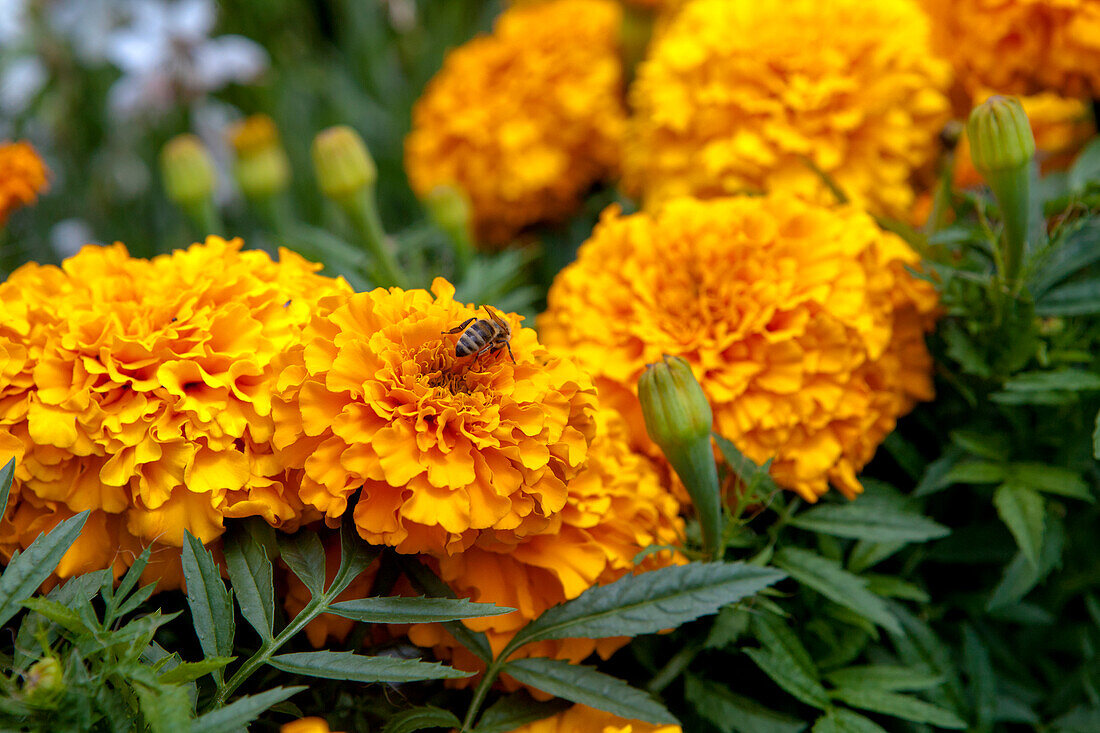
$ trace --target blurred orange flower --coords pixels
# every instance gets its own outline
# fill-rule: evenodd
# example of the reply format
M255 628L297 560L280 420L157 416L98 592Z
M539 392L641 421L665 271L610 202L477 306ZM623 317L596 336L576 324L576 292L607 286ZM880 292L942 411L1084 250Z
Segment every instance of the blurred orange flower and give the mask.
M522 726L511 733L682 733L682 728L677 725L656 725L623 719L609 713L580 705L574 706L554 716Z
M48 171L44 163L30 143L21 141L10 143L0 143L0 228L4 225L12 211L23 206L31 205L36 201L38 196L48 188Z

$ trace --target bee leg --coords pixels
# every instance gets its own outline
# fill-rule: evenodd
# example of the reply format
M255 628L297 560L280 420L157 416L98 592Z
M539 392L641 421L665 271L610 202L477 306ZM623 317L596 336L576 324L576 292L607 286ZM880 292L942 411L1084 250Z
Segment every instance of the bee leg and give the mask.
M506 341L505 345L509 354L510 358L514 365L516 362L514 356L510 347L510 343Z
M449 330L440 332L443 334L452 334L461 332L465 330L467 326L475 320L475 318L469 318L458 326Z

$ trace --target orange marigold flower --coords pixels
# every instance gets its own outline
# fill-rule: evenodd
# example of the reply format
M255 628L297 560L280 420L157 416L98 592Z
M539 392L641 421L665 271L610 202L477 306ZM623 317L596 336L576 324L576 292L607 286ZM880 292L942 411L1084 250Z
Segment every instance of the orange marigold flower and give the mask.
M622 100L622 71L617 46L621 9L613 0L557 0L509 9L501 15L492 34L474 40L451 52L413 110L413 128L405 143L406 170L413 189L422 197L441 184L462 187L472 202L478 239L489 245L504 245L526 225L563 219L574 211L587 188L617 171L624 116Z
M311 323L305 329L304 344L287 353L274 406L276 425L274 442L285 465L304 468L300 499L325 514L331 524L338 523L352 494L363 488L353 518L360 534L369 543L393 546L400 552L445 555L467 549L480 534L491 531L508 538L542 531L566 505L567 483L583 465L594 430L595 391L588 376L571 361L552 357L514 314L503 314L511 329L511 355L504 348L475 357L456 358L457 334L445 334L471 319L486 319L487 311L454 301L454 287L436 278L431 291L390 289L322 299Z
M29 264L16 271L0 288L0 463L17 456L16 483L22 501L70 513L90 509L121 517L125 532L146 544L155 540L179 547L185 529L206 542L221 534L226 517L261 516L275 526L295 527L304 510L297 496L297 477L287 473L267 443L275 429L271 411L275 358L296 343L318 296L351 291L345 283L315 274L320 267L284 250L278 263L261 251L241 251L242 242L210 237L205 243L149 260L131 258L123 245L87 247L58 268Z
M854 202L881 214L904 216L913 198L909 175L930 161L936 152L936 134L949 115L949 66L928 53L928 21L911 0L861 0L761 2L754 0L691 0L653 41L648 59L640 64L630 97L635 114L628 128L623 164L625 187L654 204L682 195L714 197L733 193L782 190L822 203L836 200L809 163L829 175Z
M626 426L616 412L601 410L598 414L598 432L589 451L588 464L569 482L567 504L543 533L516 541L498 536L482 536L470 550L438 560L439 573L459 596L518 609L508 615L464 621L469 628L486 633L495 653L499 653L519 629L552 606L576 597L593 585L609 583L637 569L633 559L649 545L679 545L684 527L678 515L679 503L666 488L665 472L648 458L632 450ZM517 656L547 656L579 662L596 651L605 658L629 641L624 638L574 639L540 642L522 647ZM464 669L483 672L484 664L462 647L438 624L420 624L409 628L409 639L423 647L435 647L438 654ZM668 550L648 555L639 568L652 569L683 560L680 556ZM460 686L470 683L468 679L455 682Z
M335 731L331 731L327 723L323 718L315 717L308 717L287 723L281 726L280 733L340 733Z
M682 733L682 728L677 725L654 725L642 722L623 719L609 713L578 704L554 716L528 724L517 729L512 733Z
M1008 94L1033 94L1044 91L1053 91L1066 96L1097 96L1100 92L1100 5L1094 0L921 0L932 20L934 48L954 65L960 84L970 92L984 85Z
M645 435L635 388L645 365L667 354L687 359L712 404L716 431L734 441L747 456L760 464L771 458L775 480L814 502L832 483L848 497L862 490L854 474L871 458L878 444L916 400L931 397L931 362L922 340L937 305L934 288L906 272L919 260L901 239L878 228L872 218L853 207L825 208L780 194L763 197L673 201L655 212L622 217L612 208L579 252L578 260L560 273L549 292L549 310L540 317L540 330L547 345L575 358L594 375L602 403L623 412L639 446L654 450Z
M0 226L4 225L12 211L23 206L32 205L37 199L38 195L48 188L48 169L30 143L21 141L12 143L0 143Z

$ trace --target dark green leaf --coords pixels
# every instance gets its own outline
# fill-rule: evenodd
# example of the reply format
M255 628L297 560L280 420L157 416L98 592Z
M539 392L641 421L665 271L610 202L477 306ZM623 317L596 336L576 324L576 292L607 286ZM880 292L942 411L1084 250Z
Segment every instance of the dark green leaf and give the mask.
M1080 706L1054 720L1051 724L1052 729L1058 733L1094 733L1100 729L1100 706L1094 707Z
M304 584L314 597L321 595L324 591L325 575L325 555L323 546L319 536L313 531L304 528L292 535L280 534L278 540L281 558Z
M1007 473L1007 468L1003 463L985 460L964 460L954 465L943 477L944 485L965 484L979 484L998 483L1005 480Z
M413 733L421 730L442 728L453 729L461 727L461 722L452 712L431 706L424 706L415 708L390 716L382 729L382 733Z
M285 654L272 657L268 663L277 669L291 673L328 679L364 682L405 682L434 679L452 679L468 677L472 674L436 663L384 656L366 656L349 652L318 651Z
M126 572L118 586L107 603L107 609L104 615L104 624L109 625L118 617L129 611L119 611L119 606L127 600L127 596L134 590L151 557L152 545L148 545L142 552ZM131 610L144 601L129 605Z
M331 590L333 594L340 593L373 562L378 555L378 551L364 542L351 522L344 522L340 528L341 556L340 564Z
M1062 467L1038 463L1021 462L1010 464L1009 469L1010 480L1036 490L1067 497L1081 499L1091 502L1095 501L1088 484L1078 472Z
M877 543L860 541L853 546L848 559L848 567L849 571L857 574L876 565L900 551L908 543L898 542Z
M744 651L768 677L786 691L804 703L823 710L828 707L828 696L823 686L815 679L806 674L791 657L782 655L776 649L763 649L749 648Z
M966 709L965 697L951 651L935 634L928 623L909 612L899 604L893 604L892 611L903 626L903 632L899 634L892 634L891 638L902 661L911 666L925 667L944 677L944 683L941 687L929 689L926 693L932 700L954 711L958 712Z
M186 580L188 604L191 610L193 623L202 648L206 657L223 657L232 656L235 627L234 609L232 597L223 583L218 569L211 555L197 538L185 531L185 538L182 553L182 568ZM222 676L220 668L213 673L216 683L221 684Z
M735 605L723 607L718 613L705 640L705 647L709 649L716 649L728 646L737 641L749 629L750 615L746 610Z
M75 634L86 633L93 631L86 625L77 612L58 602L42 597L33 597L23 600L22 605L41 615L52 622Z
M473 733L511 733L521 727L560 713L572 706L570 701L559 698L554 698L548 701L537 701L525 692L521 691L500 698L483 713L475 728Z
M254 721L265 711L295 694L308 688L302 686L276 688L255 695L245 696L222 708L208 712L194 721L191 727L191 733L236 733Z
M274 605L274 591L273 566L263 542L252 530L256 522L247 522L227 534L224 544L224 555L230 580L242 614L264 640L272 639L275 612Z
M189 682L208 674L212 674L216 670L224 669L235 657L214 657L195 662L183 662L160 674L157 679L164 684L179 684Z
M569 638L599 638L615 636L636 636L675 627L701 616L715 613L721 607L749 596L785 577L784 573L774 569L735 563L711 562L669 567L634 575L628 575L608 585L590 588L575 599L550 609L518 632L513 642L514 646L539 640Z
M328 612L361 622L372 623L397 623L404 624L437 622L494 616L510 613L516 609L498 606L490 603L474 603L466 599L454 599L419 597L373 597L333 603L328 608Z
M924 723L950 729L966 729L966 723L950 711L914 697L893 692L863 688L856 689L848 688L836 688L831 693L832 697L854 707L919 723Z
M171 685L163 686L148 686L135 683L134 688L137 693L143 717L152 733L178 733L187 729L190 724L192 711L190 700L185 688Z
M767 468L756 464L742 454L737 448L733 442L714 433L714 438L723 456L730 468L741 480L746 486L756 490L760 494L769 494L780 490L771 477Z
M834 708L816 721L810 733L887 733L884 729L873 721L855 712L842 708Z
M15 459L11 458L0 470L0 518L5 514L14 478Z
M134 592L121 604L116 611L116 616L120 618L123 617L137 609L140 605L149 599L155 591L157 586L156 582L152 582Z
M415 557L391 554L386 556L396 561L414 586L419 590L433 597L454 598L454 591L434 574ZM443 622L444 628L464 647L487 664L493 660L493 654L487 636L481 632L473 631L459 621Z
M974 716L970 730L979 733L992 730L994 715L996 708L996 680L989 652L974 629L968 624L963 627L963 665L969 679L969 689L973 704Z
M61 522L45 535L39 535L24 552L13 558L0 576L0 627L4 626L20 609L23 601L31 597L39 587L57 567L62 558L79 536L89 512L84 511Z
M645 692L632 687L622 680L602 673L591 667L572 664L566 661L546 658L516 659L504 665L503 671L520 682L552 695L608 712L629 719L636 719L656 725L677 724L677 719L660 703Z
M755 613L752 618L752 630L756 637L765 648L780 657L789 659L804 674L816 682L819 678L819 674L811 656L797 636L781 618L771 613Z
M1093 456L1095 459L1100 460L1100 412L1098 412L1094 423L1093 440Z
M786 548L776 553L775 561L777 565L788 572L798 582L820 593L834 602L892 631L899 631L898 621L891 614L883 600L868 590L866 580L846 571L837 563L805 550L794 548Z
M733 693L726 686L688 674L685 679L685 696L698 714L709 721L723 733L799 733L807 727L805 723L762 706L749 698Z
M1051 371L1036 371L1020 373L1005 382L1004 389L1010 392L1081 391L1100 390L1100 375L1078 369L1064 368Z
M1053 288L1044 294L1035 304L1035 312L1037 316L1048 317L1061 317L1100 314L1100 279L1090 279L1071 282Z
M925 603L929 601L929 596L924 590L914 584L892 575L878 574L868 574L863 576L867 582L867 588L876 595L888 598L897 598Z
M1043 543L1045 503L1041 495L1031 488L1015 483L1008 482L1002 485L994 492L993 501L999 515L1013 535L1021 551L1033 564L1037 564L1040 548Z
M795 517L789 524L803 529L835 536L877 542L923 542L945 536L950 533L949 529L915 512L887 506L882 503L865 503L861 500L835 504L824 504L813 508Z
M1067 183L1071 192L1082 193L1090 184L1100 182L1100 139L1093 139L1078 156L1072 165L1068 173Z
M924 667L914 667L883 665L867 665L850 667L829 672L826 677L832 685L839 687L854 688L870 688L890 691L913 690L922 690L939 686L943 683L944 677Z
M1060 563L1065 542L1065 534L1061 523L1052 517L1048 517L1038 564L1038 566L1019 552L1006 567L1001 580L992 593L986 607L989 612L1011 606L1020 600L1050 573Z

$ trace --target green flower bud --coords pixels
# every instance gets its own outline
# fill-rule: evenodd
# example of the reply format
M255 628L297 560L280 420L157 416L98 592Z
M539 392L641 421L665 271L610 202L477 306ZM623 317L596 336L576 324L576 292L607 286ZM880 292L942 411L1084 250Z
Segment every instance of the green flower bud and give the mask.
M214 191L216 176L214 165L208 151L196 135L184 134L173 138L162 149L160 161L164 186L169 199L184 208L195 207L210 199Z
M47 656L34 663L27 672L24 677L23 689L25 702L30 705L36 707L46 707L59 696L65 689L64 674L60 661L55 657Z
M326 129L317 135L312 146L312 158L319 186L325 196L339 203L346 202L364 190L373 187L377 179L377 171L374 161L361 137L349 126L337 126Z
M977 171L987 178L992 174L1028 166L1035 155L1035 141L1027 116L1018 100L1010 97L994 96L972 110L967 129L973 165Z
M266 198L285 190L290 181L290 164L273 121L265 115L254 115L234 126L230 133L230 141L236 153L234 175L243 193L250 199Z
M716 464L711 445L712 410L704 393L686 361L681 358L667 356L660 362L648 365L638 382L638 394L647 431L651 439L659 446L682 481L691 497L700 521L706 554L712 559L720 559L721 551L722 515L721 497Z
M434 187L424 199L424 203L432 219L438 227L456 239L462 238L470 240L470 227L472 215L471 205L468 197L462 189L456 186L444 184Z

